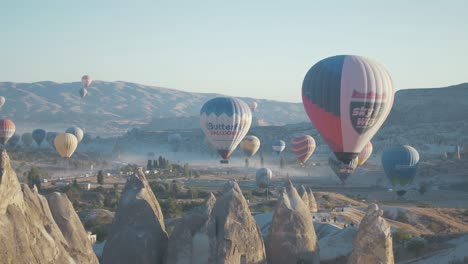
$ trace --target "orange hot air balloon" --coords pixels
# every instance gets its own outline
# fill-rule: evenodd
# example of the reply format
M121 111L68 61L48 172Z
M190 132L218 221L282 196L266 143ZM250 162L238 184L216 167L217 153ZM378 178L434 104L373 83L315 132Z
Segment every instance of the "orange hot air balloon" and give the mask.
M16 130L15 124L14 124L12 120L8 119L0 119L0 144L5 145L8 141L14 134Z
M54 143L56 149L60 156L66 158L70 158L73 154L76 149L78 144L78 140L75 135L68 133L64 133L59 135L55 138Z
M83 75L85 76L82 76L81 80L84 88L86 89L90 86L92 82L92 78L88 75Z

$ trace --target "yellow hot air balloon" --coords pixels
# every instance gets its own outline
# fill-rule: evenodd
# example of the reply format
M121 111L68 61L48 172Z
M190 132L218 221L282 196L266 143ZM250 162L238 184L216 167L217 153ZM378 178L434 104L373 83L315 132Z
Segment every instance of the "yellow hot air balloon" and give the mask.
M73 154L76 149L78 144L78 140L75 135L68 133L64 133L59 135L55 138L54 143L56 149L60 156L66 158L70 158Z

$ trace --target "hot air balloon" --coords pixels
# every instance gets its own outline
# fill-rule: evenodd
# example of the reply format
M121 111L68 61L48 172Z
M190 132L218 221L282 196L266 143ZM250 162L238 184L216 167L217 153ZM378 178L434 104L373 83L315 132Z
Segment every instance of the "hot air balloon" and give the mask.
M390 182L397 190L397 195L402 196L406 193L405 186L412 183L416 174L419 161L419 154L417 150L410 146L404 145L385 149L382 155L382 164L386 175Z
M341 162L335 159L330 157L328 161L328 163L330 167L333 171L339 178L342 182L344 185L349 176L353 173L357 166L357 157L352 160L349 164L345 165Z
M78 127L75 126L73 127L68 128L65 132L68 133L75 135L78 141L79 144L83 138L84 134L82 129Z
M2 108L6 101L5 97L4 96L0 96L0 108Z
M40 146L43 141L44 140L46 135L46 131L42 129L34 129L32 133L32 137L38 146Z
M92 82L92 78L88 75L84 75L84 77L83 75L81 79L83 86L83 88L87 89L91 84Z
M261 168L256 171L256 183L259 188L268 188L271 180L272 178L272 172L270 169L266 168Z
M30 147L33 142L32 133L28 132L23 134L22 133L21 140L23 143L23 145Z
M292 140L291 145L292 151L302 166L307 161L313 153L316 147L316 143L315 141L311 136L307 135L301 135L296 137Z
M20 140L20 136L16 134L15 134L8 140L7 145L7 147L13 148L16 147Z
M54 149L55 148L54 141L58 134L57 132L47 132L46 135L46 140L50 146L51 145Z
M82 88L79 90L79 94L82 100L85 96L86 96L88 92L86 88Z
M286 145L284 141L282 140L277 139L275 140L274 140L272 145L273 151L278 155L276 156L280 156L282 152L285 148Z
M237 146L246 135L251 125L252 119L252 114L247 104L240 99L228 97L217 97L206 102L201 109L200 114L200 123L202 129L209 141L216 149L219 154L223 159L220 163L228 163L228 159Z
M251 102L250 104L249 102L249 107L252 112L253 112L257 109L258 105L256 102Z
M338 160L348 166L376 133L387 117L393 104L394 93L392 81L389 74L383 66L367 58L351 55L340 55L324 59L315 64L308 72L303 80L302 93L304 107L311 121L334 153Z
M5 145L8 141L14 134L16 130L15 124L14 124L12 120L8 119L0 119L0 144Z
M172 150L172 151L177 152L180 147L182 142L182 138L180 134L170 134L168 137L168 142Z
M254 154L255 155L258 150L260 146L260 141L257 136L249 135L245 137L244 138L240 144L242 150L244 154L247 158L251 158Z
M77 147L78 143L78 141L75 135L68 133L64 133L57 136L54 141L55 148L62 158L70 158L73 154Z
M362 166L368 159L371 155L372 153L373 147L371 142L368 142L365 146L364 148L358 156L358 166Z

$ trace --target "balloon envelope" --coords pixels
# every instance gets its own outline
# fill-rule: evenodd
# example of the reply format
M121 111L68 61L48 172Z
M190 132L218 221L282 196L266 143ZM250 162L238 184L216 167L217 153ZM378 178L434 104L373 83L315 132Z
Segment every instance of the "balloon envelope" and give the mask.
M368 142L358 156L358 166L362 166L368 159L371 155L373 150L373 146L371 142Z
M83 87L83 89L82 87L79 91L79 94L82 100L85 96L86 96L88 92L87 93L87 89Z
M78 141L75 135L68 133L64 133L57 136L54 141L55 148L60 155L61 157L68 158L72 156L78 144Z
M330 157L328 161L328 163L333 172L337 175L342 182L344 184L351 174L353 173L357 166L357 157L353 159L350 163L346 164L342 162Z
M240 144L242 150L245 156L249 158L256 154L260 146L260 141L258 137L251 135L247 135L249 136L244 137Z
M252 112L253 112L257 109L258 105L256 102L251 102L250 104L249 102L249 107Z
M228 97L217 97L206 102L201 109L200 114L200 125L208 140L212 144L223 159L222 163L227 163L227 160L238 145L247 133L251 125L252 119L251 111L246 103L239 99Z
M382 164L386 175L392 185L401 187L406 185L412 183L416 174L419 161L419 154L417 150L410 146L404 145L385 149L382 155Z
M28 132L27 133L23 133L21 137L21 140L25 146L30 146L32 143L33 142L32 133Z
M282 140L277 139L273 141L272 146L273 151L278 155L280 155L283 150L284 150L286 145L284 141Z
M56 132L47 132L46 135L46 140L48 143L50 145L55 148L54 141L56 137L59 134Z
M8 119L0 119L0 144L5 145L8 141L14 134L16 130L16 127L12 120Z
M84 88L86 89L90 86L92 82L92 78L88 75L83 75L85 76L82 76L81 80Z
M8 140L7 145L9 147L16 147L16 146L19 142L20 140L20 136L16 134L15 134Z
M84 136L84 133L82 129L78 127L75 126L73 127L68 128L65 132L68 133L75 135L78 141L78 143L80 143Z
M304 107L311 121L334 153L338 160L348 164L358 155L379 129L387 117L393 104L394 94L392 80L384 67L373 61L363 57L351 55L341 55L327 58L318 62L309 70L304 79L302 89L302 95Z
M0 108L5 104L6 100L4 96L0 96Z
M266 168L261 168L256 171L256 183L259 188L268 188L271 180L272 178L272 172L270 169Z
M313 153L316 147L316 143L314 139L311 136L307 135L301 135L294 138L291 143L291 147L292 151L300 163L303 164L308 160Z
M32 132L32 136L37 145L40 146L43 141L44 140L46 135L46 131L42 129L36 129Z

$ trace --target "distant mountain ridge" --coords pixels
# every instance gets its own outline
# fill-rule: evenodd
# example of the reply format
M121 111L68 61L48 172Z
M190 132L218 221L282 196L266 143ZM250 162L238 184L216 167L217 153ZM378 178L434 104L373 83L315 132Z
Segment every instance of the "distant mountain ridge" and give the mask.
M7 101L1 112L3 117L12 118L19 128L30 129L34 127L42 127L49 130L75 125L82 126L85 130L99 134L105 134L118 133L136 126L140 126L159 119L174 120L178 117L187 118L197 116L204 102L214 97L223 95L211 93L194 93L159 87L119 81L115 82L94 81L89 88L89 94L81 101L78 92L81 87L81 82L63 83L57 83L49 81L26 83L0 82L0 94L6 97ZM307 117L303 110L302 104L282 102L269 100L239 97L248 103L256 100L259 106L255 114L257 118L266 124L281 125L306 121Z
M0 82L0 94L6 97L7 101L0 112L2 117L12 118L17 125L18 132L22 133L37 127L43 128L49 131L61 131L72 125L77 125L89 132L101 135L113 135L121 133L134 127L140 127L147 130L190 129L199 127L198 118L199 112L204 102L214 97L223 95L212 93L193 93L172 89L120 81L114 82L94 81L90 87L88 96L81 101L78 92L81 87L81 82L65 83L46 82L26 83ZM410 125L416 123L425 123L454 121L461 122L468 121L466 113L468 109L468 82L444 88L412 89L397 91L393 108L384 126L401 125ZM254 125L286 125L309 121L301 103L292 103L242 97L237 97L249 103L255 100L258 104L258 108L254 115Z

